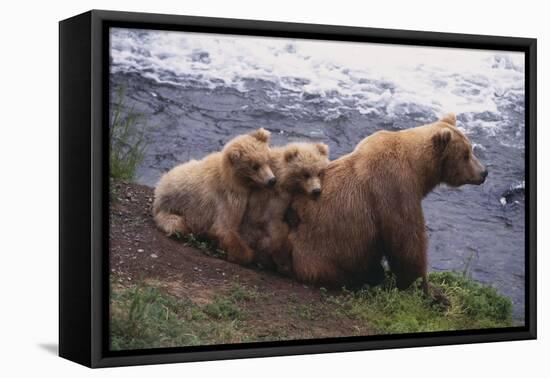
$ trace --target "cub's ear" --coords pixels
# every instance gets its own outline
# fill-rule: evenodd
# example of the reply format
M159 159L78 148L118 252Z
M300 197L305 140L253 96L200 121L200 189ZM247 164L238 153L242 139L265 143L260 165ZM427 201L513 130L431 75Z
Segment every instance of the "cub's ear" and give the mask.
M298 147L296 146L291 146L287 147L284 153L284 158L286 162L289 162L295 158L298 154Z
M261 128L259 129L254 131L249 134L261 142L266 143L268 142L271 134L269 131L264 129L265 128Z
M328 156L329 152L329 146L323 143L318 143L315 145L321 155Z
M453 113L449 113L445 115L439 120L442 122L444 122L453 126L456 126L456 115Z
M436 134L432 136L432 140L435 150L440 153L444 151L451 140L452 134L451 130L445 128L440 130L436 133Z
M241 152L237 149L232 149L227 152L227 156L229 161L231 164L235 164L241 157Z

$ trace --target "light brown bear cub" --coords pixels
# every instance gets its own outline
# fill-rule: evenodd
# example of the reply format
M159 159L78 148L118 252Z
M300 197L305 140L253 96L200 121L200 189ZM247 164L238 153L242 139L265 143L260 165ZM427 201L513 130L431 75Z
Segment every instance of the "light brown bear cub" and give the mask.
M285 213L293 199L300 197L318 199L322 191L321 180L324 170L329 163L328 157L329 153L328 146L322 143L293 143L286 146L271 149L270 165L277 179L274 189L260 189L252 191L240 231L243 238L256 252L256 262L267 268L276 268L281 273L289 275L292 273L292 265L291 252L288 242L289 227L284 220Z
M430 292L427 280L427 245L428 241L421 200L439 184L444 183L454 187L468 184L481 185L489 173L475 156L470 141L456 126L455 115L447 115L438 121L427 125L395 132L383 131L377 132L361 141L353 152L331 162L327 168L323 182L323 194L318 201L297 200L292 204L299 223L290 233L289 240L292 246L293 267L296 277L303 281L335 286L379 283L385 277L381 264L382 257L386 258L396 278L398 288L405 289L418 278L422 278L425 292ZM436 292L431 292L435 297L445 302Z
M239 136L227 143L221 152L212 153L199 161L193 160L175 167L161 178L155 190L155 197L153 205L153 216L158 227L169 235L177 234L184 235L191 234L204 235L218 242L220 248L227 252L229 261L244 264L252 262L254 258L254 252L239 235L238 231L246 208L251 189L275 186L276 179L269 165L270 151L268 144L270 135L268 131L262 128L248 134Z

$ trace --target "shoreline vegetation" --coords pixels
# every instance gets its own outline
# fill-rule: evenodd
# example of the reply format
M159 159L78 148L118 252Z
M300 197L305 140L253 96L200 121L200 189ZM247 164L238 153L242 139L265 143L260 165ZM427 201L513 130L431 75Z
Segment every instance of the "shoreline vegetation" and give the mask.
M323 336L311 333L307 328L295 330L290 324L286 327L275 327L266 333L265 328L254 326L258 315L256 308L269 304L272 295L257 288L234 282L226 293L216 295L208 303L197 303L193 299L193 293L183 297L177 297L166 292L166 285L161 281L144 281L134 285L122 285L114 282L111 287L111 349L118 350L270 341L318 338ZM289 319L297 319L313 328L327 320L353 323L355 331L351 333L341 333L342 337L354 336L500 328L512 326L510 301L492 289L450 272L429 274L431 282L441 288L450 299L452 304L449 310L445 312L425 298L419 286L403 291L396 290L390 279L382 287L366 288L356 291L343 290L334 292L322 288L311 288L319 292L319 301L304 303L290 292L286 309Z
M144 158L147 145L145 139L144 130L146 126L142 114L135 112L133 106L125 111L126 107L125 100L125 87L119 87L116 92L116 97L110 121L109 133L110 149L110 176L112 180L131 181L135 178L135 173L137 168ZM141 129L137 126L141 123L145 124Z

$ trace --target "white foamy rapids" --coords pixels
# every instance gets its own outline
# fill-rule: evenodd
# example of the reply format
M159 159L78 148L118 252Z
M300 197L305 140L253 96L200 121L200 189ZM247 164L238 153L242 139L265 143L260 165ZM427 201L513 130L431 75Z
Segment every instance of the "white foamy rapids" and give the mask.
M328 119L338 117L340 110L353 109L363 114L381 114L390 118L433 111L437 116L450 111L457 113L497 113L499 106L516 106L524 97L524 53L374 44L206 34L128 29L111 29L111 72L134 72L162 83L181 85L200 85L210 88L227 85L240 91L247 91L251 80L273 83L266 90L269 97L275 101L283 95L294 96L302 101L330 100L335 106L324 110ZM492 119L475 120L472 127L495 128L502 119L498 115Z

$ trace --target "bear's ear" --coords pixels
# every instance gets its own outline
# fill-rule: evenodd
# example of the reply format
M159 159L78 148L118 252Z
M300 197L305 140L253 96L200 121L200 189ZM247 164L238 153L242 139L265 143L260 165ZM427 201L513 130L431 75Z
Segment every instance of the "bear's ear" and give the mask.
M257 130L250 133L250 135L257 139L257 140L261 142L266 143L268 142L271 134L269 131L264 129L265 128L261 128Z
M445 115L439 120L453 126L456 126L456 115L453 113L449 113Z
M437 152L441 153L445 150L451 139L452 135L452 131L446 128L445 128L440 130L436 133L436 134L432 136L432 140L434 147Z
M329 146L323 143L317 143L316 146L317 150L318 148L319 153L325 156L328 156L329 152Z
M289 162L295 158L298 154L298 147L294 146L291 146L287 147L284 153L284 158L286 162Z
M231 164L235 164L241 157L241 152L237 149L232 149L227 152L228 159Z

